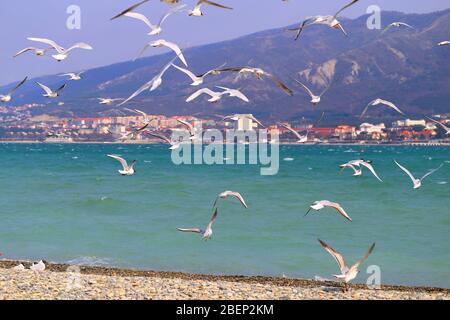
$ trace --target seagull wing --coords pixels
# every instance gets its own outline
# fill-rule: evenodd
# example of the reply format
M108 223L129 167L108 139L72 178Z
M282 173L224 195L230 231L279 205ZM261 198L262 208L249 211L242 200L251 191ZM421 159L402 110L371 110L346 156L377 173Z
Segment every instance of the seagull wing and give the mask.
M55 41L43 38L37 38L29 37L28 40L38 42L44 43L51 46L51 47L55 48L58 52L58 53L62 53L66 50L64 48L58 45Z
M415 29L415 28L408 24L407 23L399 22L399 24L411 29Z
M415 178L410 171L401 165L395 160L394 161L400 169L406 173L414 183L415 179L416 180Z
M208 0L201 0L197 3L199 4L197 5L206 4L218 7L224 9L228 9L232 10L233 8L222 5Z
M399 113L403 115L405 114L393 103L389 101L381 99L379 99L380 103L385 105L393 109Z
M167 47L174 51L186 67L188 66L187 62L182 52L182 51L177 44L167 41L163 40L162 45Z
M117 15L110 19L111 20L117 19L118 18L126 14L127 13L132 11L143 4L149 1L150 0L144 0L126 9Z
M291 132L300 140L303 138L299 133L290 126L280 123L281 126L285 128Z
M284 83L279 80L278 78L271 74L268 74L266 73L278 86L290 96L293 96L293 91L287 87Z
M127 163L126 160L119 156L115 155L107 155L107 156L116 160L120 162L124 170L128 170L128 168L129 168Z
M195 92L190 96L186 99L186 102L190 102L194 100L199 97L199 96L203 94L207 94L211 96L211 97L215 97L217 94L217 93L213 91L208 88L202 88L204 89L200 89Z
M358 268L369 256L372 252L375 246L375 243L373 243L370 247L367 253L355 263L352 267L353 268Z
M350 217L343 208L340 204L331 202L325 205L335 209L336 210L344 217L350 221L352 221L352 219Z
M232 192L228 193L228 197L229 196L235 197L238 201L239 200L242 205L246 208L248 208L248 206L245 201L242 195L238 192Z
M186 127L187 127L190 133L193 134L194 130L195 131L193 126L189 123L183 120L179 119L177 119L177 121Z
M77 43L72 46L65 51L68 52L69 52L75 49L82 49L89 50L93 50L92 46L91 46L88 44L84 43L80 42L82 43Z
M340 9L334 16L335 19L342 11L343 11L353 5L357 3L360 0L352 0L351 2Z
M197 76L189 70L178 66L174 64L172 64L173 68L174 66L175 68L189 76L193 81L196 81L197 80Z
M365 108L360 116L360 119L364 117L364 116L367 112L370 106L374 105L372 104L377 100L374 100L370 102Z
M161 18L158 24L161 28L161 26L168 17L173 14L181 11L187 6L185 5L182 5L175 7L167 11Z
M54 92L48 87L38 82L36 83L47 93L45 94L50 94Z
M301 86L305 89L305 90L310 96L312 99L314 96L314 95L310 89L305 85L301 82L296 79L293 80L295 81Z
M376 178L381 182L383 182L382 180L377 174L375 170L372 165L366 162L361 162L360 164L364 166L369 169Z
M8 95L11 95L20 87L27 81L28 77L25 77L24 79L8 92Z
M218 212L218 208L216 207L214 211L213 215L208 225L208 228L211 229L213 224L215 221L217 217Z
M148 131L147 130L147 134L148 134L152 136L163 140L170 144L172 144L172 141L167 137L160 134L155 133Z
M424 179L437 171L442 168L443 164L442 164L437 168L432 170L423 176L420 180L423 181Z
M134 12L127 12L124 16L132 18L137 19L144 22L149 28L153 30L154 29L156 28L146 16L142 14Z
M30 51L34 51L37 49L33 47L27 47L29 48L25 48L16 53L13 57L15 58L16 57L26 52Z
M321 240L319 238L318 240L324 249L330 253L336 261L342 273L346 272L347 269L348 271L348 267L347 267L343 256L338 252Z
M137 56L134 60L136 60L141 57L146 50L150 47L150 43L147 43L141 50Z
M64 84L56 90L55 93L57 93L64 89L66 86L66 84Z
M183 232L197 233L202 234L203 232L204 231L198 228L187 228L189 229L183 228L177 228L178 231Z
M442 123L438 121L428 117L426 117L430 120L435 123L439 125L448 132L450 132L450 128L449 128Z
M121 106L125 104L134 98L139 95L144 91L150 88L155 80L156 80L156 77L154 78L142 86L136 91L128 98L118 105L119 106Z

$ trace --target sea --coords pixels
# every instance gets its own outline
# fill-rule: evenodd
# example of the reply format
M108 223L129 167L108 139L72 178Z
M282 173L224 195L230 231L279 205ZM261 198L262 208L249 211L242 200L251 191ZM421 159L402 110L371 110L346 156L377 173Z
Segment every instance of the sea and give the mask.
M376 271L381 283L425 286L450 287L450 148L435 146L280 145L278 174L263 176L259 165L201 165L174 164L168 145L107 144L26 144L0 143L0 251L5 259L45 260L54 262L162 271L174 271L221 275L257 275L315 279L332 279L340 270L330 254L320 246L319 238L344 255L348 264L352 264L365 254L371 244L376 243L374 251L361 267L356 282L363 283ZM206 227L213 212L212 207L217 195L224 190L238 191L246 198L248 209L243 208L234 198L219 202L219 213L214 225L212 240L203 241L200 235L178 232L175 228ZM361 158L370 160L383 182L379 181L366 169L361 177L354 177L352 171L340 172L339 164ZM348 221L331 209L305 214L311 204L319 199L339 202L354 221ZM136 175L123 177L119 174L120 164L106 154L118 154L129 160L137 160ZM395 164L395 159L419 178L444 163L441 169L424 180L422 188L413 191L411 179Z

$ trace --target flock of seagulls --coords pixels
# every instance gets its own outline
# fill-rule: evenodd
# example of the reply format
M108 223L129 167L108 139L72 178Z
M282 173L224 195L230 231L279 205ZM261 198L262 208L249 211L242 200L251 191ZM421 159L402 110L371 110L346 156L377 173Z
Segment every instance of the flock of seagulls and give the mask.
M192 81L190 85L197 87L203 85L207 77L217 76L227 73L234 73L238 77L253 77L257 80L268 79L287 95L292 96L294 92L275 75L261 68L249 66L225 68L225 63L198 76L188 68L188 62L181 48L176 43L161 39L146 43L138 55L138 59L147 49L166 47L173 51L175 55L153 78L144 84L126 99L98 98L100 104L109 106L121 100L120 106L125 105L145 91L154 91L162 85L164 76L169 69L173 68L186 75ZM187 12L188 16L199 17L204 15L203 8L207 6L228 10L233 8L208 0L199 0L193 9L186 9L187 5L178 5L168 10L155 26L144 14L136 11L150 0L144 0L128 8L110 19L114 20L125 17L144 22L149 29L148 35L155 36L161 34L163 24L171 15ZM84 42L77 43L66 49L51 39L28 37L29 41L35 42L48 46L43 48L27 47L17 52L14 57L30 52L40 57L44 56L50 51L56 51L51 57L59 62L66 60L75 49L92 50L92 46ZM200 234L203 240L211 239L213 232L212 227L218 215L220 202L230 198L236 199L245 209L249 208L241 193L234 191L225 191L217 195L213 205L213 214L205 229L197 228L176 228L181 232L195 233ZM291 30L296 32L295 40L299 39L304 29L314 25L323 25L340 30L347 36L348 35L338 18L343 11L360 1L352 0L333 15L320 15L304 18L299 27ZM347 266L342 255L324 242L319 239L320 244L337 262L341 273L334 276L346 284L357 277L359 266L369 257L375 246L375 242L371 245L367 253L352 266ZM239 89L222 86L215 86L215 91L207 87L201 88L191 94L186 98L186 102L190 102L204 95L209 96L208 101L212 103L217 102L225 96L238 99L248 103L250 99ZM170 149L174 150L180 147L180 141L172 141L169 137L147 130L151 120L146 113L138 109L126 109L132 112L144 116L144 123L130 132L121 134L116 140L125 141L133 138L139 133L145 133L162 140L170 145ZM362 176L364 168L369 170L377 180L383 182L373 167L372 162L362 159L356 159L340 165L341 171L350 168L353 172L353 176ZM328 208L333 209L348 221L352 219L340 203L325 200L320 200L311 204L305 216L312 210L318 211ZM107 157L118 161L122 167L118 172L124 176L131 176L135 174L136 159L129 163L122 156L108 153ZM363 118L371 107L382 105L392 109L403 115L405 114L392 102L379 98L370 102L359 117ZM409 176L413 183L414 190L420 188L424 179L439 170L443 165L427 173L420 179L415 178L408 169L395 161L398 167ZM325 93L329 90L330 85L319 95L314 94L305 84L298 80L294 79L297 84L310 96L312 106L317 106ZM45 97L56 98L66 86L66 83L54 90L41 83L36 83L43 89ZM27 76L6 94L0 96L1 102L10 102L13 95L27 80ZM186 121L178 120L189 132L191 141L199 139L197 129ZM300 143L308 142L308 132L303 136L287 124L280 123L280 125L295 135ZM83 72L60 74L71 81L81 81ZM414 29L411 25L401 22L393 22L384 29L383 33L393 28L404 27ZM31 266L30 270L41 271L46 270L43 260ZM446 130L446 134L450 135L450 129L437 120L428 118ZM221 118L238 121L242 115L229 115ZM171 5L177 4L180 0L160 0ZM444 46L450 45L450 41L443 41L437 45ZM262 123L251 115L245 115L260 124L264 128ZM184 68L174 63L177 59L182 63ZM18 270L25 269L22 264L14 268Z

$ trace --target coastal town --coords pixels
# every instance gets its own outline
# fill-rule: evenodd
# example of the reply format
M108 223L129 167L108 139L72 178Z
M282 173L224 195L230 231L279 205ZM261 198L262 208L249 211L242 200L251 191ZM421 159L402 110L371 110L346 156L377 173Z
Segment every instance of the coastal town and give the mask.
M231 119L224 119L217 116L208 118L184 115L168 117L161 115L147 115L150 120L147 130L140 132L127 141L119 141L118 137L123 136L144 124L145 119L143 115L132 113L117 116L89 118L61 118L45 114L33 116L31 110L40 106L32 104L28 104L18 107L12 107L0 106L0 141L8 142L104 142L155 143L160 140L147 134L148 131L170 134L171 131L183 128L179 120L187 122L195 126L201 126L203 130L216 129L226 132L230 130L236 131L249 131L263 128L251 114L236 115ZM360 125L350 125L343 123L336 126L325 127L313 124L304 119L299 119L290 123L281 123L300 133L307 134L307 143L345 143L404 144L419 143L446 144L450 143L450 138L442 127L426 118L420 119L406 119L395 121L391 123L369 123L362 120ZM281 143L296 143L297 139L287 128L278 124L267 125L268 134L273 135L276 131ZM444 125L450 125L450 113L433 115L433 119L436 119Z

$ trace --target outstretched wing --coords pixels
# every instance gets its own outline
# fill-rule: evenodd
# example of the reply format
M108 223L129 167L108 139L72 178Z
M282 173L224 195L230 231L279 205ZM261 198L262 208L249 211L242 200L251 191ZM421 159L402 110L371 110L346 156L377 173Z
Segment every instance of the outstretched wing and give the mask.
M126 9L117 15L111 18L110 20L113 20L118 18L132 11L143 4L149 1L150 0L144 0Z
M353 5L359 1L360 0L352 0L351 2L340 9L334 16L335 19L342 11L343 11Z
M361 166L362 165L369 169L376 178L381 182L383 182L383 181L377 174L375 170L372 165L366 162L361 162Z
M37 83L46 93L47 94L51 94L52 92L52 90L48 87L38 82Z
M352 267L353 268L358 268L369 256L372 252L375 246L375 243L373 243L370 247L367 253L355 263Z
M425 179L427 177L434 173L440 169L441 169L444 164L441 164L439 167L433 170L432 170L426 174L420 179L421 181Z
M198 233L202 234L204 232L201 229L197 228L177 228L178 231L183 232Z
M116 160L120 162L124 170L127 170L128 169L128 165L126 161L126 160L119 156L115 155L107 155L107 156Z
M324 249L331 254L336 261L342 273L346 272L348 269L348 267L347 267L343 256L338 252L321 240L319 238L318 240Z
M414 183L415 179L416 180L415 178L410 171L401 165L395 160L394 161L400 169L406 173Z
M11 95L20 87L27 81L28 77L25 77L22 81L13 88L8 92L8 95Z
M51 46L51 47L55 48L58 52L58 53L62 53L66 50L64 48L60 46L54 41L49 39L41 38L37 38L29 37L28 40L38 42L44 43Z

